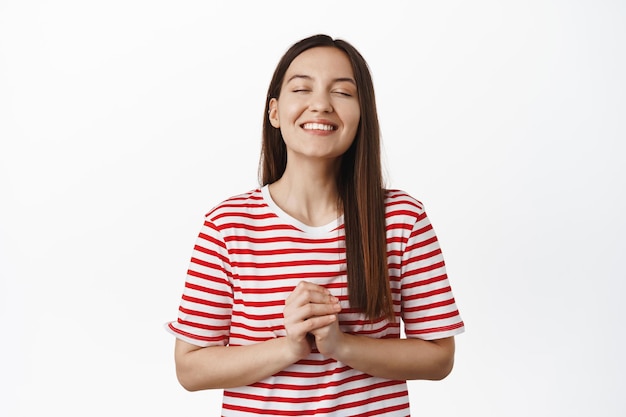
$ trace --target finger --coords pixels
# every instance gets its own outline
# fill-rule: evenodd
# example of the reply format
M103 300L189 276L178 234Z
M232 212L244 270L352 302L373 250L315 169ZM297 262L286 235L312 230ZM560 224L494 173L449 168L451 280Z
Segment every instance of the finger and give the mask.
M315 303L307 303L297 308L284 309L283 315L286 325L297 323L317 317L329 315L334 315L340 312L341 306L337 303L331 303L333 304L325 303L321 304Z
M336 314L341 310L341 305L337 302L338 303L309 303L303 306L298 309L298 313L303 315L307 319L312 317Z
M327 326L337 320L337 315L333 314L321 316L316 316L309 319L301 322L293 326L304 333L310 333Z
M306 281L300 281L294 288L287 298L286 300L286 304L296 303L296 300L300 300L300 304L302 304L303 294L307 294L309 291L313 291L318 290L317 287L320 287L315 284L310 283Z
M308 303L334 303L339 302L337 298L332 296L329 290L321 286L307 282L301 281L296 287L286 300L286 305L290 304L301 305Z
M311 281L302 280L297 284L296 288L299 288L311 290L318 290L323 292L327 292L328 290L323 286L310 282Z

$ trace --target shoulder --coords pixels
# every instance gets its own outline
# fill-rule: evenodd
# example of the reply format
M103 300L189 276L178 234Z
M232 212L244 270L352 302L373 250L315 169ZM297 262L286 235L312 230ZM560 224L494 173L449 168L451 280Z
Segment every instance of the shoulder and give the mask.
M242 215L259 209L267 206L265 202L260 188L256 188L241 194L234 195L222 201L205 214L205 218L208 220L214 221L225 216Z
M425 211L424 204L403 190L393 189L385 189L385 209L386 217L401 215L412 217L416 220L425 215Z

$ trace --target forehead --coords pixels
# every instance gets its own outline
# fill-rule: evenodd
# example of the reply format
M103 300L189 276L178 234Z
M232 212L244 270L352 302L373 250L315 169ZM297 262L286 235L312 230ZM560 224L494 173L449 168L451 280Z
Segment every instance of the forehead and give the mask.
M286 81L295 75L304 75L313 78L328 78L332 79L341 78L354 78L351 62L346 53L339 49L334 47L316 47L307 50L298 55L291 63L286 72L284 80Z

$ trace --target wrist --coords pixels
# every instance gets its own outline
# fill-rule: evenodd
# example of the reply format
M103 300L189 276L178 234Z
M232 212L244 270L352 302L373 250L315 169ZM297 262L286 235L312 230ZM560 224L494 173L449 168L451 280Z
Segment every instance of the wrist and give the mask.
M340 333L339 340L335 347L333 354L333 358L343 363L349 363L354 344L355 338L358 337L350 334Z
M310 351L309 343L304 344L300 343L299 345L295 343L287 337L280 337L274 340L279 344L279 349L281 352L281 357L287 362L286 365L288 366L297 362L309 355Z

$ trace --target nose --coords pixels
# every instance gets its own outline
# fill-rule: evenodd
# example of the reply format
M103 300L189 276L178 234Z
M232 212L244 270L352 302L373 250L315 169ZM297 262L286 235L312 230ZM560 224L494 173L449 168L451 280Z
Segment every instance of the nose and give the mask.
M329 113L333 111L333 107L330 99L330 95L327 93L318 91L310 95L311 99L309 105L310 110L318 112Z

